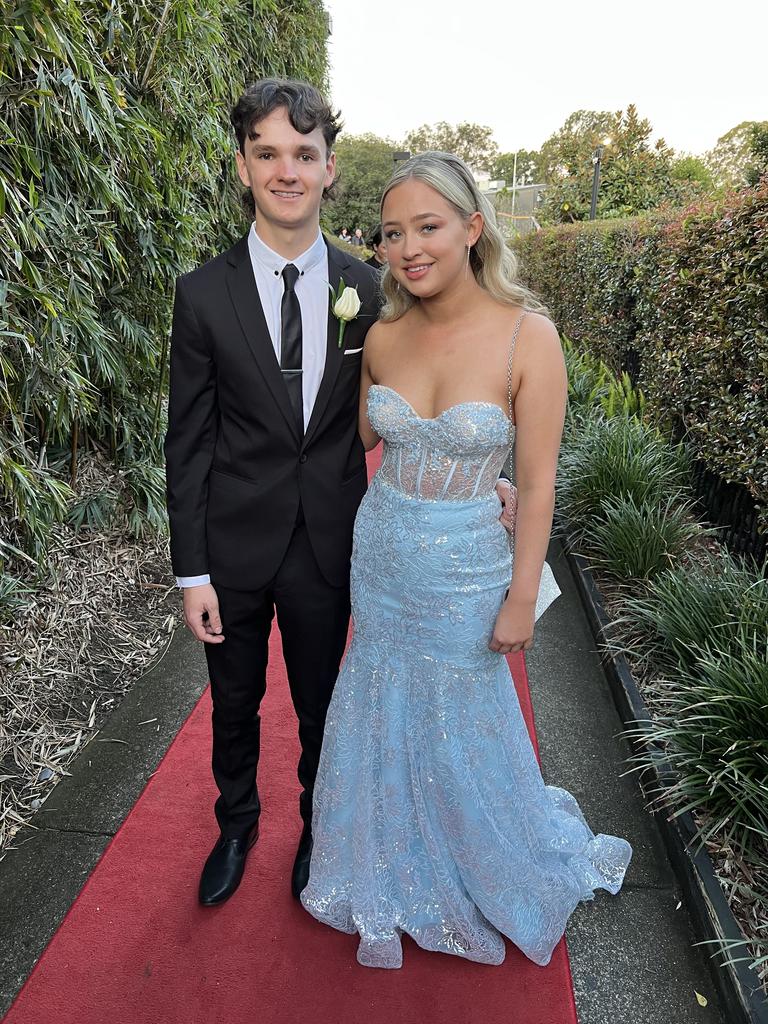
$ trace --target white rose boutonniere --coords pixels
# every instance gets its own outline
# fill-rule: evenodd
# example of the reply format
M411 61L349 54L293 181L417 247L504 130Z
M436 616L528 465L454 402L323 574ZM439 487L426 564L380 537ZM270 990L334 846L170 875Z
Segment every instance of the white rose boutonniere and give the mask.
M339 322L338 348L342 347L345 328L347 323L356 318L361 307L361 301L356 287L346 287L344 280L341 278L337 294L329 283L332 299L332 310Z

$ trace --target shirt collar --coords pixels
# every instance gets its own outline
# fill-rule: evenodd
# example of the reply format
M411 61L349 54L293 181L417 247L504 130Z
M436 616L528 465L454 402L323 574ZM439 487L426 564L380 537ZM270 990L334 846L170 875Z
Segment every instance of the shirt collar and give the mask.
M317 265L328 253L322 232L318 229L317 237L311 246L296 258L289 260L275 252L258 236L254 222L248 236L249 251L253 259L265 270L275 276L280 276L285 266L291 262L296 267L302 275Z

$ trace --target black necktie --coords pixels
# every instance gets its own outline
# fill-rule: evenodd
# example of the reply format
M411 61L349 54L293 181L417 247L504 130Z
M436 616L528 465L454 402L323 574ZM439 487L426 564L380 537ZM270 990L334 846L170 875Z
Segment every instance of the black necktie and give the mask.
M299 270L292 264L288 264L283 268L284 291L281 304L281 369L301 438L304 434L302 372L302 331L301 310L294 286L299 276Z

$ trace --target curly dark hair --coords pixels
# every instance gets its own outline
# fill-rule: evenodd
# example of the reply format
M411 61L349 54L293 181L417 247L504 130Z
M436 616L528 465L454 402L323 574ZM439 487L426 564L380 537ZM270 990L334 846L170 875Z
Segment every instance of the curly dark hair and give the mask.
M238 99L231 112L230 118L241 154L245 155L245 138L255 139L254 125L277 109L284 108L294 129L302 134L307 134L316 129L321 128L329 156L341 127L340 112L334 112L321 92L309 83L292 79L266 78L248 86ZM253 197L247 189L242 198L246 210L252 215L254 211ZM336 181L323 191L324 199L334 199Z

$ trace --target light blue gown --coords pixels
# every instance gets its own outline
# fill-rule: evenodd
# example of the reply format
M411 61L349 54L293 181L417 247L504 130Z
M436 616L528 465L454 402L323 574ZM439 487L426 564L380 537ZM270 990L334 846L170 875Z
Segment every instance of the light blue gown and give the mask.
M433 419L422 419L399 394L384 385L369 389L369 417L384 442L383 462L361 505L355 526L351 576L354 635L336 685L328 716L314 800L314 844L309 883L301 897L304 907L319 920L346 933L359 932L358 961L366 966L396 968L402 964L401 933L407 933L422 947L493 965L504 961L506 935L536 964L547 964L574 908L600 888L618 892L632 851L625 839L591 833L574 798L562 789L544 784L504 656L489 650L488 643L511 576L510 550L494 488L514 430L501 407L485 402L462 402ZM544 567L537 617L559 592L548 566Z

